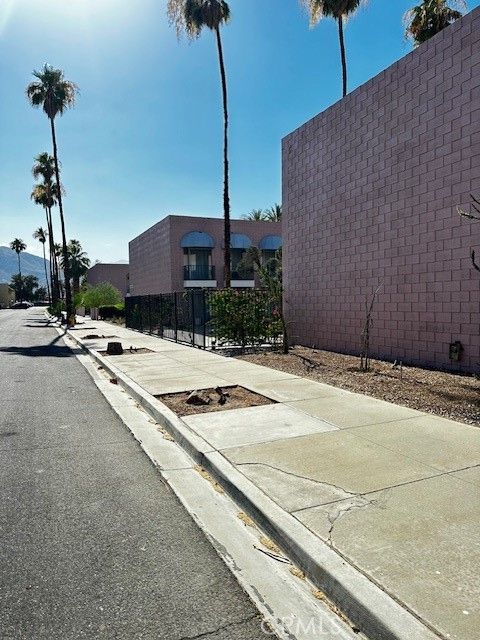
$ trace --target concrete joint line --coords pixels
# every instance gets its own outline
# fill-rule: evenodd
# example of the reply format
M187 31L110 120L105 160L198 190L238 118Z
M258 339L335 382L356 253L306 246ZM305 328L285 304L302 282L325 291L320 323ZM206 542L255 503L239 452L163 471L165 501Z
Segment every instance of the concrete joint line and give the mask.
M96 351L87 347L80 339L68 330L68 335L126 390L153 418L170 433L192 459L211 473L227 492L256 522L329 599L340 608L363 633L375 640L437 640L445 637L433 630L395 599L372 581L309 530L292 515L288 514L230 463L224 456L191 430L179 417L158 400L148 393Z

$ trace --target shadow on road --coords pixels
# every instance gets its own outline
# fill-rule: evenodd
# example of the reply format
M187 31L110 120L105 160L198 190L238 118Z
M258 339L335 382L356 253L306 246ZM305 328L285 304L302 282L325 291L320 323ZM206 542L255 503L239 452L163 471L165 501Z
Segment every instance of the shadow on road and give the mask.
M38 323L34 324L24 324L23 326L31 328L38 328L47 329L45 328L51 329L52 327L53 326L48 323Z
M65 335L65 331L62 335L59 335L53 339L50 343L42 345L24 346L20 346L0 347L0 352L29 357L70 357L75 354L66 346L55 344Z

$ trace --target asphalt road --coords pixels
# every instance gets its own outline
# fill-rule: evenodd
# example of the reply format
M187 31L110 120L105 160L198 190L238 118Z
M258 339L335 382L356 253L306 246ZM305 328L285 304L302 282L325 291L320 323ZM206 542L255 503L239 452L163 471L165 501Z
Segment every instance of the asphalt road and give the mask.
M1 640L74 639L87 638L176 640L208 637L213 640L264 640L257 612L221 560L171 492L95 386L89 375L52 328L47 326L41 309L0 311L0 636Z

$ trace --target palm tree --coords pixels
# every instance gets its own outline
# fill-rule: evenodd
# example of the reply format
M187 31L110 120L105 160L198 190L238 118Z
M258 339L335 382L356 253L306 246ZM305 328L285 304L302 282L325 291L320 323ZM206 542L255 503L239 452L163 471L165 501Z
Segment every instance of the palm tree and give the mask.
M42 244L44 264L45 275L46 279L48 300L51 305L51 296L50 292L49 279L47 271L47 263L45 251L45 244L47 240L48 234L46 230L39 226L33 234L33 238L37 240Z
M183 30L191 40L199 37L204 27L214 32L216 41L220 71L223 108L223 151L224 181L223 198L224 228L224 284L228 289L231 285L231 244L229 178L228 131L229 122L228 117L228 107L227 84L222 42L221 35L221 27L228 23L230 16L230 8L225 0L168 0L168 12L170 20L176 27L178 36Z
M31 199L38 205L42 206L45 210L48 230L47 235L49 243L50 265L50 278L52 294L52 301L54 305L59 300L58 278L58 272L56 262L54 258L54 252L53 227L51 217L51 209L53 198L49 189L45 184L38 184L33 187L31 195Z
M44 208L46 216L49 243L50 265L50 278L52 293L52 301L54 305L59 299L58 272L54 252L54 238L52 216L52 208L58 203L57 193L58 189L56 183L52 182L55 172L54 158L46 152L44 152L35 157L35 163L32 169L32 173L35 179L42 178L42 183L35 185L31 194L31 199L37 204Z
M52 273L52 296L54 305L59 300L60 296L59 281L58 264L55 258L54 247L55 242L54 238L52 214L52 208L58 204L58 186L53 180L55 173L55 160L49 153L43 152L34 158L35 163L32 169L32 173L35 179L42 178L43 182L36 189L36 193L41 196L40 201L32 194L33 199L44 207L46 212L50 255L50 262Z
M17 253L18 263L18 267L19 273L18 271L20 286L20 298L22 298L22 285L21 287L22 280L21 267L20 256L21 252L25 251L27 247L23 240L16 237L10 244L10 248Z
M42 107L50 122L53 150L54 163L58 202L62 233L62 250L65 267L65 286L67 322L74 323L74 317L73 302L71 293L67 243L62 198L57 145L55 127L55 116L63 114L66 109L73 106L78 89L74 83L65 79L63 71L59 69L55 69L46 63L42 70L32 72L36 80L29 84L26 90L27 97L32 107Z
M423 0L420 4L414 7L407 12L404 19L406 26L406 37L412 39L415 47L426 41L463 16L463 12L467 7L464 0ZM448 5L452 5L458 8L453 8Z
M282 205L277 203L271 207L264 212L265 218L267 221L274 222L280 222L282 215Z
M256 221L265 221L266 217L265 212L261 209L253 209L253 210L249 212L249 213L242 216L243 220Z
M68 246L70 269L72 280L73 291L74 297L80 290L80 280L87 272L90 266L90 260L87 255L83 250L81 243L77 240L74 239L69 242ZM63 258L62 260L62 267L63 265Z
M315 26L323 17L332 17L337 21L338 25L342 69L343 87L343 97L347 96L347 89L348 85L347 78L347 67L344 34L344 21L357 10L364 0L302 0L309 13L311 26Z

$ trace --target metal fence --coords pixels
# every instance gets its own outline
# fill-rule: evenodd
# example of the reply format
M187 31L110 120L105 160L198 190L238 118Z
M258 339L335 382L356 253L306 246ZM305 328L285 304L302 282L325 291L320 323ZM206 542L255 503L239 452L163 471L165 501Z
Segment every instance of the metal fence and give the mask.
M145 296L130 296L125 299L125 321L126 327L174 341L202 348L228 348L245 345L238 341L225 339L217 333L213 308L214 296L219 292L216 290L192 289L187 291ZM243 297L259 315L265 318L266 322L276 322L275 307L267 291L257 289L236 291L234 295ZM265 332L265 334L256 336L255 345L264 344L272 345L281 342L281 335L277 332Z

